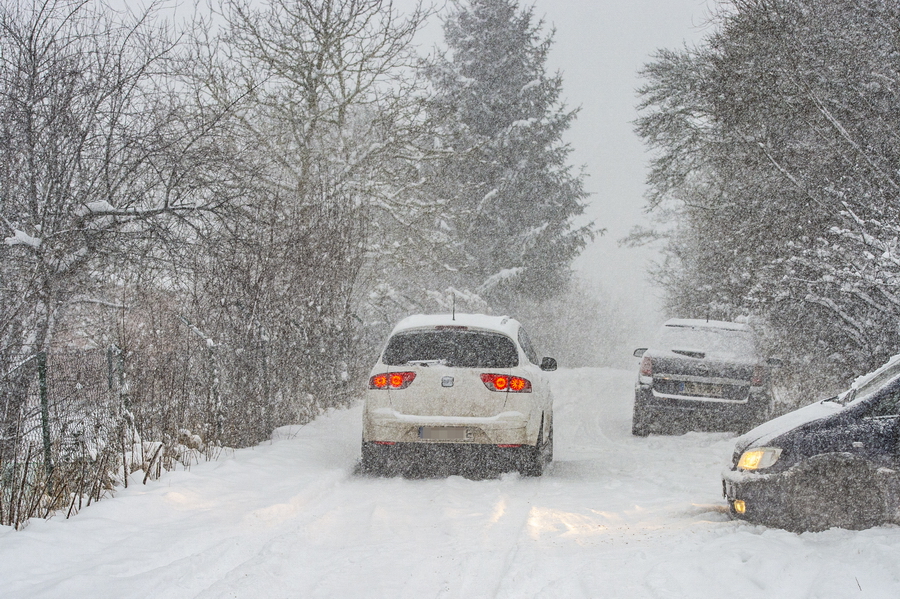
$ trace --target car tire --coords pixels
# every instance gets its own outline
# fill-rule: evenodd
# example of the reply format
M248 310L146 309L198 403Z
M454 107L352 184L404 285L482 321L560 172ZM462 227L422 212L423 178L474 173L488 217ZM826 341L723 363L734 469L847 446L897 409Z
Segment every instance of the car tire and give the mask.
M545 451L546 457L546 463L548 464L552 463L553 459L553 452L554 448L553 441L553 429L552 418L551 418L547 436L547 447Z
M735 426L737 434L743 434L765 422L769 419L769 413L771 409L771 399L767 396L761 397L751 397L751 401L743 418L737 421Z
M647 412L647 409L642 400L639 393L636 393L634 403L632 421L632 435L636 436L645 437L649 435L649 416Z
M814 457L801 466L793 475L787 490L791 498L790 517L785 528L794 532L821 531L834 527L855 530L870 528L886 522L883 491L879 487L874 467L867 461L851 454L830 454Z
M380 474L383 467L383 461L380 460L374 447L370 443L363 442L361 448L360 473L367 475L377 476Z
M389 450L382 446L369 442L363 442L361 450L360 472L365 475L376 476L395 476L398 472L397 464L386 454Z
M543 427L544 423L542 419L536 445L523 447L523 455L519 467L519 471L522 476L531 477L537 477L543 474L547 461L547 453L545 445L543 442Z

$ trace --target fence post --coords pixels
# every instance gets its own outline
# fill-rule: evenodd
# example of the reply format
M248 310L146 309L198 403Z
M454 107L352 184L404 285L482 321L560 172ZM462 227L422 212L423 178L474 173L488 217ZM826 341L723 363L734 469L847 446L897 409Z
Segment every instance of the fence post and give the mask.
M114 389L115 384L114 371L114 357L118 348L114 345L109 345L107 348L107 375L108 389L110 390Z
M47 379L47 356L46 352L42 351L37 354L39 390L41 409L41 416L44 456L44 465L49 487L51 483L51 476L53 468L51 457L50 421L49 414L49 403Z

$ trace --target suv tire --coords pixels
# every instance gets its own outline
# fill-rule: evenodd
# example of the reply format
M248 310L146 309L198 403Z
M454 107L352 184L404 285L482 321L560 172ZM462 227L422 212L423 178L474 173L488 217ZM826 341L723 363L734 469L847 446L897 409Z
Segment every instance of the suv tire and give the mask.
M636 436L645 437L649 435L649 417L647 409L639 394L636 393L634 403L632 421L632 435Z
M522 476L531 477L537 477L542 475L547 462L547 449L543 442L543 418L536 445L522 447L523 451L522 460L519 467L519 471Z

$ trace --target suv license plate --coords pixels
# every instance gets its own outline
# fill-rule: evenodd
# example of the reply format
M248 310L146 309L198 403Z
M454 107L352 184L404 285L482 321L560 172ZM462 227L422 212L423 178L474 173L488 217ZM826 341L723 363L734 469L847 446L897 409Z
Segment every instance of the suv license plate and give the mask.
M723 385L688 381L683 383L682 394L694 396L719 397L723 396Z
M464 427L439 427L423 426L418 428L418 434L419 438L427 440L469 440L468 428Z

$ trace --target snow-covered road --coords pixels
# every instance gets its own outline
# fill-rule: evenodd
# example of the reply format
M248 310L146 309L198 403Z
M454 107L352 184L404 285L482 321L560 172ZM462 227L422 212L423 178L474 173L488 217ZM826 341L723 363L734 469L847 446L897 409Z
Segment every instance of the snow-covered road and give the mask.
M432 480L372 479L353 475L359 450L361 407L329 413L305 427L279 430L274 441L140 485L139 481L69 520L34 521L22 532L0 529L0 597L108 598L329 597L377 598L488 597L726 597L731 598L900 597L900 527L885 527L857 532L838 530L798 535L728 520L718 478L734 447L730 434L692 434L676 437L633 438L629 433L633 372L604 369L562 370L554 373L556 461L551 472L541 479L524 479L514 474L478 482L458 477Z

